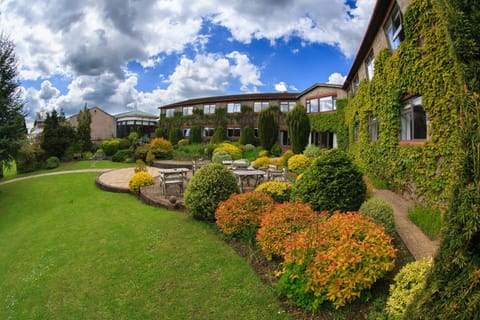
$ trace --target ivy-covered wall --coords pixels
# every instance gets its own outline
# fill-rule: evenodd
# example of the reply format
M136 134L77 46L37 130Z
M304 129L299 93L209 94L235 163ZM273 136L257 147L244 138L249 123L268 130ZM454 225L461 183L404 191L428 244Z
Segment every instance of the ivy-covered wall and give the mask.
M386 48L375 59L375 74L372 81L360 83L357 94L349 99L345 111L345 124L348 129L348 149L356 161L370 177L383 180L391 188L408 194L418 202L445 210L452 195L452 186L456 178L456 148L459 142L457 130L459 121L458 92L463 90L456 80L458 72L450 54L444 17L432 0L413 0L405 13L403 23L405 34L405 39L393 54ZM399 142L400 128L400 112L403 105L402 101L407 95L422 96L422 104L428 119L428 139L420 144L407 144ZM371 141L369 134L369 113L377 117L379 130L378 141ZM354 140L354 131L358 124L358 140Z

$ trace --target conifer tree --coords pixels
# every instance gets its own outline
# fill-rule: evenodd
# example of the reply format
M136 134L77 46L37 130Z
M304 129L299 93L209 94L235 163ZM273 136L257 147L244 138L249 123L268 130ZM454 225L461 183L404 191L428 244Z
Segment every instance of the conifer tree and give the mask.
M258 133L260 145L266 150L270 150L277 141L279 132L278 109L273 107L270 107L266 109L259 112L258 119Z
M288 130L292 151L295 154L299 154L303 152L308 143L308 139L310 132L311 127L309 118L304 107L300 105L298 105L287 113L285 120L288 126Z

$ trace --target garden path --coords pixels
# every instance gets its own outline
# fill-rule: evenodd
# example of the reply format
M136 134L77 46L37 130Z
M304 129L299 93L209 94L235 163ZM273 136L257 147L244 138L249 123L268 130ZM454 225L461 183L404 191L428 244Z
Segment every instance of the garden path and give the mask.
M382 198L388 202L393 207L396 227L397 232L409 250L416 260L426 257L432 257L434 256L439 245L439 240L432 240L424 234L422 230L413 223L408 217L408 209L413 207L413 202L406 199L400 195L388 190L374 189L373 192L374 197Z

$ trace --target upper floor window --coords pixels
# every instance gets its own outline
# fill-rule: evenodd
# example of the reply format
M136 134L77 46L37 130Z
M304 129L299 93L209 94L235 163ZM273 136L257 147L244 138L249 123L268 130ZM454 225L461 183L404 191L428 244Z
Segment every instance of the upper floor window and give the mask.
M214 104L207 104L209 105L204 105L204 114L214 114L215 112L216 105Z
M296 102L292 101L283 101L281 102L280 103L280 111L285 113L290 111L291 110L296 106Z
M402 23L402 19L401 12L397 4L396 3L385 25L384 29L389 42L390 47L392 51L395 51L400 44L400 42L404 39L404 35Z
M422 101L422 97L416 97L408 100L406 105L402 108L400 116L400 123L401 127L400 134L400 140L402 141L423 140L427 139L427 119L425 111L423 110Z
M175 109L166 109L165 112L166 117L169 118L174 116Z
M269 102L254 102L254 112L259 112L268 108L269 106Z
M373 49L368 56L365 62L367 78L368 81L372 80L372 79L374 75L374 56Z
M227 113L236 113L241 112L241 104L239 103L228 103L227 106Z
M332 96L328 96L324 97L311 99L306 100L306 103L307 113L315 113L322 112L335 111L336 109L336 97Z
M190 107L183 107L183 115L185 116L192 115L193 113L193 106L188 106Z
M376 141L378 140L378 136L379 130L378 121L377 117L372 114L370 114L369 117L369 133L371 141Z

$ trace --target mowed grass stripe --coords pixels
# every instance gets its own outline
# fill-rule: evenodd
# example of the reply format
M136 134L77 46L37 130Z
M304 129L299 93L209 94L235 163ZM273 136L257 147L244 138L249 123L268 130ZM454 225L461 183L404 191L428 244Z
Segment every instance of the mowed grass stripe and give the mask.
M261 281L250 266L220 239L212 227L192 219L185 214L145 205L130 195L105 192L94 186L95 172L45 177L15 182L0 187L0 319L238 319L287 319L273 290Z

